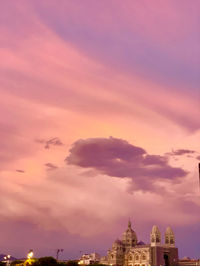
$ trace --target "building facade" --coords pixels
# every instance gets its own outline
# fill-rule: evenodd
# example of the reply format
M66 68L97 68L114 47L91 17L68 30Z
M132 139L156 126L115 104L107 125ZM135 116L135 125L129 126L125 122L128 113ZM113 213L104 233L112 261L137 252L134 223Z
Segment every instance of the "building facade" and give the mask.
M200 266L200 259L196 260L198 259L192 259L188 257L185 257L180 260L179 261L179 266Z
M97 253L92 253L90 254L83 254L80 259L78 263L80 265L87 265L95 263L99 263L100 259L100 255Z
M165 241L163 245L161 242L161 234L157 226L153 226L152 230L150 234L150 244L146 244L142 242L138 242L137 236L135 232L131 226L130 220L128 223L128 227L122 236L121 240L117 239L113 244L111 249L107 251L107 256L101 258L100 263L105 264L112 266L178 266L178 250L175 246L175 239L173 231L170 227L167 228L165 234Z

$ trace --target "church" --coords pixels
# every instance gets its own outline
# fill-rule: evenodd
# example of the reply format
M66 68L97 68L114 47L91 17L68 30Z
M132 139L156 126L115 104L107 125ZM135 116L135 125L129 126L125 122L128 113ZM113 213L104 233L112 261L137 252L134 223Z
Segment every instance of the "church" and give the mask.
M175 239L174 234L171 228L167 227L165 234L165 240L163 245L161 242L161 234L157 226L154 225L150 234L150 244L146 244L142 242L138 242L137 236L135 232L131 226L130 220L128 223L128 227L122 236L121 240L117 239L113 244L111 249L107 251L107 256L101 258L100 263L112 266L178 266L178 248L175 247Z

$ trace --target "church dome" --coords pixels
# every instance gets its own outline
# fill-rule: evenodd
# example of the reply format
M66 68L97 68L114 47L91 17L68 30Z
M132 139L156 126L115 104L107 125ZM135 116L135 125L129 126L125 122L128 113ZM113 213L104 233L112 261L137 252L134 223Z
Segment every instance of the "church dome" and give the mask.
M132 238L131 237L135 238L136 236L136 234L133 229L128 229L123 233L123 237L122 235L123 239L128 237Z
M122 245L122 244L121 240L117 239L116 239L113 244L113 247L117 247Z
M136 244L139 245L144 245L146 244L142 241L140 241Z
M128 227L124 233L123 232L122 239L122 243L126 245L127 246L133 246L137 244L137 237L135 232L131 227L131 222L129 220L128 224Z
M123 236L128 236L126 235L132 236L136 236L136 234L132 228L131 226L131 222L129 221L128 223L128 227L124 233L123 232Z
M121 240L117 239L116 239L114 243L118 245L121 245L122 244Z

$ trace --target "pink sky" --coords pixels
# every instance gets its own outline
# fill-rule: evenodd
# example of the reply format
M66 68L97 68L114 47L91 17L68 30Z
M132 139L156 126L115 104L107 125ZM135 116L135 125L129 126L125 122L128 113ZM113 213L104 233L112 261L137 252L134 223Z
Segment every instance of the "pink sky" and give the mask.
M200 81L199 17L200 1L170 0L165 2L144 0L136 1L100 0L79 0L67 1L40 0L20 1L1 1L0 6L0 159L0 224L1 228L0 253L9 253L17 257L23 257L30 248L34 249L36 256L55 255L55 248L64 248L63 258L74 258L80 256L80 251L85 252L95 251L104 254L115 238L120 237L130 216L139 239L148 243L151 227L156 223L163 233L168 224L175 230L180 257L184 255L199 257L200 211L200 200L197 165L200 159L200 93L199 89Z

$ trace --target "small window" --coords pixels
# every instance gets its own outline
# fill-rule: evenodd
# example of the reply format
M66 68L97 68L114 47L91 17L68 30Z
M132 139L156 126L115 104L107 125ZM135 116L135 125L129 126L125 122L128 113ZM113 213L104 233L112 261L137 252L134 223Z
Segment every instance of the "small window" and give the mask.
M139 256L137 254L135 257L135 260L139 260Z
M156 243L160 242L159 237L156 237Z
M146 255L144 253L142 256L142 260L146 260Z
M129 256L129 260L132 260L132 256Z

